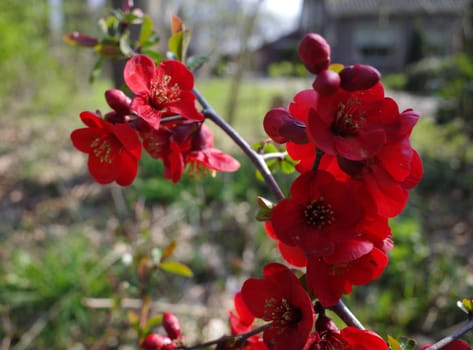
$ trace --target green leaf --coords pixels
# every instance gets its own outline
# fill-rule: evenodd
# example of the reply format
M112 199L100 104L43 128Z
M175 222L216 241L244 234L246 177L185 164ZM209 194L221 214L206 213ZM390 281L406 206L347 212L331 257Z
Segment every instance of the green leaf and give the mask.
M120 42L119 40L120 46L120 50L123 55L127 57L131 57L133 55L134 51L131 47L130 44L130 33L131 32L127 31L120 37Z
M388 342L390 349L391 350L402 350L401 345L395 338L390 335L388 335Z
M204 63L208 61L208 57L204 56L192 56L187 59L186 64L189 69L190 70L194 72L195 71L201 67Z
M153 327L161 325L163 320L163 316L162 315L159 315L151 317L148 321L147 321L142 330L142 334L147 334L151 332L151 330Z
M169 49L173 54L176 58L176 59L180 61L184 61L186 53L190 40L190 31L188 30L177 32L177 33L171 36L168 42Z
M286 174L292 174L295 170L295 165L298 163L295 163L292 159L288 159L287 157L280 162L281 171Z
M415 350L417 346L416 341L412 339L408 338L404 336L401 336L397 338L402 350Z
M191 269L187 266L181 263L174 261L165 261L167 262L162 262L158 267L165 271L186 277L192 277L193 273Z
M328 68L329 70L339 73L342 69L343 71L344 65L339 63L338 63L335 63L331 64Z
M153 50L142 50L141 53L145 54L153 59L153 61L157 64L162 61L162 57L161 54Z
M152 20L150 16L146 15L147 16L144 16L142 24L141 23L141 28L138 43L139 41L140 46L144 46L144 45L152 35L153 33L153 24Z
M105 60L106 59L102 56L98 58L98 59L94 65L91 72L89 76L89 82L92 83L98 78L102 70Z
M473 299L464 298L462 301L462 303L466 310L471 313L473 312Z

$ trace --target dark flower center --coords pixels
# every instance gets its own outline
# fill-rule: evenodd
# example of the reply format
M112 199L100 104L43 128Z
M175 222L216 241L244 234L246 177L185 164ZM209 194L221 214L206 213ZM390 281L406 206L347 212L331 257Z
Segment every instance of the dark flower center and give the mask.
M152 104L156 107L162 107L167 104L180 101L180 86L176 83L171 86L169 86L171 79L171 75L164 75L161 79L157 79L151 82L151 90L150 97Z
M313 225L317 227L317 229L322 229L324 226L332 224L335 220L334 212L331 204L325 202L324 196L320 196L318 200L316 199L311 201L306 207L304 211L304 215L308 224Z
M302 314L300 310L292 305L286 298L279 299L273 298L265 299L265 303L263 319L267 321L273 321L274 325L282 326L286 326L297 323L302 319Z
M338 110L334 121L332 124L332 130L335 134L343 137L357 135L361 126L364 124L365 120L364 115L366 113L358 111L361 104L359 100L355 99L350 99L344 104L339 102Z

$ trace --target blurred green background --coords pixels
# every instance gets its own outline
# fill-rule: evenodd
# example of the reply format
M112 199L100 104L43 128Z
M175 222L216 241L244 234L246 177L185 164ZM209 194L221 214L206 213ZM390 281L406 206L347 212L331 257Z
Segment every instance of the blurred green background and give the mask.
M77 30L94 34L96 20L103 12L91 16L80 1L67 1L64 6L65 22L61 32L52 31L47 4L37 0L8 1L0 14L0 105L3 111L0 122L0 349L136 349L136 332L131 325L140 293L136 265L140 257L157 251L176 241L175 259L191 267L195 275L190 279L159 271L152 279L153 316L165 311L174 311L182 321L185 335L189 342L225 332L227 312L232 306L232 297L248 276L259 276L263 265L269 261L280 261L274 242L266 237L261 224L255 221L256 195L270 196L247 159L213 126L218 146L237 157L243 163L240 172L196 179L185 177L177 186L162 178L162 164L143 155L138 179L128 188L96 185L87 174L86 157L73 149L69 140L70 131L81 126L78 116L82 110L107 110L102 93L112 85L108 66L98 81L90 85L87 78L94 63L93 52L65 45L61 36L68 31ZM391 262L381 279L368 286L357 288L345 301L364 324L385 336L410 336L420 340L441 338L464 321L466 316L456 306L457 300L473 296L473 191L472 100L473 58L466 52L442 59L434 65L420 62L399 74L384 77L390 95L398 97L403 108L412 107L423 114L411 138L424 160L425 178L412 194L408 207L392 224L396 246L390 254ZM288 61L269 68L269 79L246 75L242 82L234 122L235 127L251 144L263 140L262 119L266 111L277 103L287 104L296 91L310 87L311 77L300 77L300 69L288 69ZM198 77L196 85L217 111L226 116L227 101L232 94L231 75L222 74L218 77ZM275 174L286 192L292 178L284 174Z

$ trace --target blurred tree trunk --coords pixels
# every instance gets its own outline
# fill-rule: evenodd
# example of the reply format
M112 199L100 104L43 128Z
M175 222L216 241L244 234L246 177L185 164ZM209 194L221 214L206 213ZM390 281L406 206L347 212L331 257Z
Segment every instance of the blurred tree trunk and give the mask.
M237 61L236 69L230 83L230 93L228 98L226 110L227 112L227 121L233 125L237 108L237 104L243 77L250 54L249 40L254 30L260 7L265 0L258 0L256 5L253 10L253 12L248 15L244 24L243 33L240 42L240 52Z

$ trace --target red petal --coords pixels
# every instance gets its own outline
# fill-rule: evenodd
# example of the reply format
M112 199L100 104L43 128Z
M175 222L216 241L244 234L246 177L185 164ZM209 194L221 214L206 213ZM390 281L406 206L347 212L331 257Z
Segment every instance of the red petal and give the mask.
M330 255L323 258L326 263L331 264L335 264L346 263L357 259L369 253L373 248L373 243L365 240L349 240L336 245L334 253Z
M305 255L303 250L300 247L296 246L291 246L284 243L280 241L278 241L278 248L280 252L282 257L290 264L293 266L298 267L305 267L307 264L307 259Z
M388 263L388 258L385 253L377 248L373 248L373 250L368 254L358 259L355 263L351 265L350 270L347 276L350 282L355 285L364 285L379 277L381 275Z
M73 131L70 136L73 146L80 151L85 153L89 153L91 149L91 145L94 140L101 137L104 133L103 129L89 128L82 128Z
M350 344L353 349L374 350L388 350L388 346L385 340L375 333L371 331L367 330L361 330L355 327L349 326L341 330L340 335Z
M289 113L293 116L307 125L308 118L308 114L310 109L316 109L318 104L319 95L312 89L307 89L299 92L294 96L293 100L289 106Z
M113 130L114 133L123 146L130 154L130 155L136 159L140 159L142 150L142 146L137 133L132 127L126 124L115 124Z
M133 98L130 108L150 126L155 129L159 129L161 117L162 117L162 112L159 110L149 105L148 96L141 94L143 95L138 95Z
M345 288L345 282L346 280L344 271L335 275L331 270L331 266L317 259L309 259L307 267L307 281L308 287L318 299L321 304L325 307L334 306L342 296Z
M85 111L80 113L80 117L83 123L89 127L92 128L103 128L106 122L102 120L99 116L91 112Z
M138 159L126 151L122 151L120 154L120 168L119 173L116 180L117 184L123 186L127 186L131 184L135 178L137 174L138 166Z
M249 310L255 317L259 318L263 318L265 307L265 301L272 297L279 299L283 297L280 293L277 285L274 285L274 283L263 279L250 278L244 282L241 291L243 299Z
M124 68L124 79L126 83L130 90L136 94L144 93L148 94L150 88L150 84L153 80L155 76L155 65L153 60L149 57L145 55L140 54L132 57L128 60Z
M118 176L121 168L120 161L116 152L112 152L111 157L111 162L101 162L99 158L90 153L88 160L88 168L91 175L98 183L103 184L107 184L113 182Z
M168 86L172 86L175 84L177 84L181 90L192 90L194 83L194 78L192 73L185 65L178 61L174 60L167 60L162 62L158 65L157 70L158 75L167 75L171 77L171 79Z

